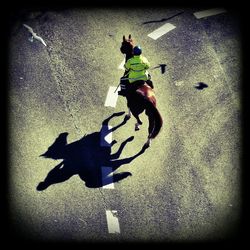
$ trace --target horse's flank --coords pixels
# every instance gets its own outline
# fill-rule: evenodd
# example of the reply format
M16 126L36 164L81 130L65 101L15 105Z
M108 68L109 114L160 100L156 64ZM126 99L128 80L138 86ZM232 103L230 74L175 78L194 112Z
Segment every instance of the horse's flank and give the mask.
M135 91L137 92L143 96L147 98L148 98L149 101L153 103L154 106L156 106L156 99L155 94L153 89L145 83L145 84Z

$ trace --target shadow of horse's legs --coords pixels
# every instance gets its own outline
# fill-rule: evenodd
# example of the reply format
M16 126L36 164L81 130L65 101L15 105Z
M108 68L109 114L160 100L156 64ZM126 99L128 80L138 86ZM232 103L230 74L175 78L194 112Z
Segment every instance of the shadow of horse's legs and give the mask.
M128 177L128 176L132 176L133 175L129 172L124 172L120 173L117 173L113 175L113 182L118 182Z
M118 159L120 156L123 150L127 143L133 140L134 138L134 136L132 136L128 138L123 142L122 142L117 152L111 155L110 154L110 158L111 160L115 159Z
M120 116L124 114L126 112L116 112L118 113L114 113L110 116L104 120L103 119L102 125L108 125L109 121L114 117L116 116Z
M113 171L114 171L120 167L122 165L131 163L134 159L143 154L147 148L145 145L144 145L140 151L136 154L135 155L128 158L122 159L121 160L111 161L111 165L113 169Z
M113 113L110 117L106 118L102 123L102 126L105 127L105 134L107 134L111 132L113 132L122 126L125 125L128 119L126 116L125 116L123 121L119 124L114 127L113 127L110 129L108 129L108 124L110 120L114 117L123 115L126 112L116 112L118 113Z
M113 132L122 126L125 125L129 118L126 116L125 116L123 121L119 124L116 126L112 128L111 127L111 132ZM123 114L126 112L119 112Z
M103 177L97 182L85 182L86 187L91 188L97 188L105 186L122 180L128 177L133 175L129 172L123 172L121 173L116 173L109 176Z

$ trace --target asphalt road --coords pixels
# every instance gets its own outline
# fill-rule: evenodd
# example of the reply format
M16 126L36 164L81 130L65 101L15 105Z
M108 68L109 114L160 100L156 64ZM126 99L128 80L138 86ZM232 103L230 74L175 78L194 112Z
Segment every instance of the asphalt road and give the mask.
M13 27L9 44L9 85L8 89L9 139L9 183L8 187L11 225L21 238L58 241L113 241L117 242L134 241L176 242L218 240L228 238L235 234L241 214L241 168L240 164L241 142L241 44L238 19L231 11L197 20L193 13L201 9L173 9L155 8L138 10L120 8L104 9L87 8L56 11L51 10L39 16L40 12L31 12L25 21L47 43L46 48L39 40L29 41L30 34L22 24L24 20L18 20ZM123 161L115 173L128 172L132 175L114 184L114 189L105 189L99 186L89 186L80 175L85 170L94 178L100 174L102 159L100 148L93 146L95 132L99 135L103 121L114 113L127 111L125 98L119 96L115 108L104 106L109 86L117 86L123 71L118 68L124 57L119 50L123 35L130 35L142 46L144 55L151 63L151 74L155 87L158 108L164 120L163 129L145 152L129 162ZM81 159L84 169L68 164L72 169L66 173L56 172L54 177L58 182L41 191L36 188L62 160L40 157L51 146L61 133L68 133L67 143L75 146L71 159ZM123 141L134 135L134 139L126 144L119 159L127 159L140 151L147 137L147 118L144 113L142 117L143 124L140 131L134 132L135 118L131 119L112 133L112 138L117 141L107 154L115 153ZM116 210L120 233L108 233L106 210ZM167 22L177 27L156 40L146 36ZM112 117L108 124L114 127L123 121L124 115ZM166 64L166 72L162 75L160 68L152 69L160 64ZM200 82L207 84L207 88L199 90L194 87ZM183 13L167 20L162 20L182 11ZM83 140L89 134L90 141Z

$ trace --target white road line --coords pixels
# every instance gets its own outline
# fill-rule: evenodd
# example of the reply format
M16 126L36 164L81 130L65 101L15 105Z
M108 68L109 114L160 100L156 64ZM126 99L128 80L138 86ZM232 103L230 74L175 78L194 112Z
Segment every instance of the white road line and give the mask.
M120 65L119 64L118 69L125 70L124 66L125 62L125 58L124 58Z
M115 107L116 105L116 104L118 97L118 91L120 90L120 86L116 92L115 93L116 87L112 86L110 86L108 92L105 102L104 106L106 106Z
M102 172L102 183L103 187L101 188L108 189L114 189L113 176L113 168L111 167L102 166L101 168Z
M106 215L108 227L108 230L110 234L120 233L119 220L118 222L117 211L115 210L106 210Z
M101 129L100 138L100 145L103 147L111 147L112 139L112 132L109 130L112 129L112 126L107 125L103 125Z
M220 14L226 12L226 10L222 8L213 8L215 9L210 9L206 10L193 13L196 18L198 19L214 15Z
M169 23L167 23L165 24L159 28L147 35L151 38L155 40L157 39L168 32L177 27L175 27L175 26Z

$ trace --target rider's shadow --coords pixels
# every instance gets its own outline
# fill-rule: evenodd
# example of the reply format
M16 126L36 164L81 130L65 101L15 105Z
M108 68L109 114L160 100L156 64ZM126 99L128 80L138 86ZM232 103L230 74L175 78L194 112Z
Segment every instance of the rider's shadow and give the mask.
M38 192L44 190L53 184L64 182L74 175L78 174L81 179L85 182L86 187L91 188L97 188L115 182L119 181L133 174L129 173L131 172L112 173L121 166L129 163L144 152L146 148L144 147L136 154L130 157L123 159L118 159L120 156L126 144L134 139L133 135L122 142L117 152L111 155L111 148L116 142L115 140L109 143L111 145L102 145L109 134L125 124L127 121L126 116L123 121L115 127L108 129L108 123L113 117L122 115L125 112L115 113L103 121L101 131L90 134L85 136L79 140L69 144L67 144L67 140L68 132L61 133L55 141L42 156L46 158L56 159L54 160L62 159L63 161L53 168L48 174L44 181L40 182L37 187ZM113 171L103 171L104 167L107 169L111 169Z

